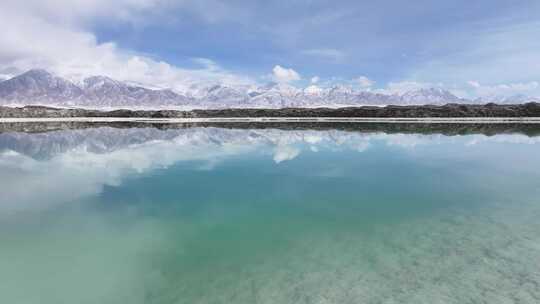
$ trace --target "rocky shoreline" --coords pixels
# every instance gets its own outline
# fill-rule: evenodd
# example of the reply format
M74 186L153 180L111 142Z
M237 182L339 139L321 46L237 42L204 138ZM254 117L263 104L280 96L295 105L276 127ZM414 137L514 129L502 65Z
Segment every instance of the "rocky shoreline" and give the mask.
M178 110L132 110L124 109L108 111L93 110L76 108L56 108L40 106L10 107L0 106L0 118L64 118L81 117L152 118L242 118L273 117L325 117L348 118L462 118L517 117L529 118L534 117L540 117L540 103L531 102L531 103L511 105L500 105L491 103L483 105L473 104L449 104L441 106L432 105L412 106L392 106L379 107L369 106L337 108L299 108L265 109L233 108L227 109L182 111Z
M444 123L399 123L395 124L381 123L354 123L332 122L231 122L224 123L214 122L180 123L158 123L136 122L34 122L30 123L22 122L13 122L9 123L0 123L0 134L12 132L35 133L41 133L53 131L90 129L99 128L110 128L121 129L140 128L164 130L175 129L206 128L233 129L248 129L252 130L263 129L274 129L287 131L310 130L324 131L329 130L337 130L350 132L371 133L402 134L426 134L434 135L438 134L448 136L479 134L490 136L501 134L520 134L530 137L540 136L540 125L523 123L499 123L495 124L485 123L469 123L465 124L455 123L448 124Z

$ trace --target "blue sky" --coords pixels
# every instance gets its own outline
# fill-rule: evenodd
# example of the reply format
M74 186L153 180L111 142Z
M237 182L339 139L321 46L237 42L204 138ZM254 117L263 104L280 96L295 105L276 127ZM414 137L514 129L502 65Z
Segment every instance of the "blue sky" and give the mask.
M368 89L395 90L432 86L448 88L461 95L473 96L495 94L540 94L540 1L503 1L497 0L459 1L338 1L304 0L277 1L217 0L180 1L162 0L118 0L112 4L104 0L87 1L29 0L23 4L8 0L0 8L0 15L10 31L19 37L0 38L0 73L6 75L30 67L43 67L71 77L100 73L121 79L180 89L195 82L221 82L227 84L258 84L273 80L284 81L299 86L308 86L315 77L319 86L343 83ZM280 77L273 72L277 65L299 77ZM21 25L21 19L30 20Z

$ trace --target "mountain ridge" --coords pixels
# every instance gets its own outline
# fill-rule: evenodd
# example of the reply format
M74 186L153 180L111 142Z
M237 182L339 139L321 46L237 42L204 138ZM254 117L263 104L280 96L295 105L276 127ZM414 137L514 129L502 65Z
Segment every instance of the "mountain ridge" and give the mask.
M77 84L42 69L33 69L6 80L0 80L0 105L37 105L63 107L77 107L95 109L113 109L117 108L140 109L152 109L181 108L190 109L259 108L303 108L361 106L416 105L442 105L450 103L467 104L486 102L482 100L470 100L458 97L446 90L439 88L426 88L408 91L401 94L386 94L379 92L356 90L351 87L339 85L327 88L323 88L312 85L305 88L299 88L283 83L271 83L256 87L236 87L217 84L197 87L191 91L179 93L169 89L152 89L102 76L87 77ZM521 103L538 100L521 96L517 100ZM500 100L500 103L512 103L513 98Z

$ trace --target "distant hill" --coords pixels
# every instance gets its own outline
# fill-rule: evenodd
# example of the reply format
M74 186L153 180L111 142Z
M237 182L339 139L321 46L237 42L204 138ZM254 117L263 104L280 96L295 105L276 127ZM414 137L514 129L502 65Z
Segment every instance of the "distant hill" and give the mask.
M374 106L395 105L442 105L452 103L462 104L473 103L485 103L485 100L469 100L457 97L450 92L439 88L433 88L414 90L399 94L385 94L368 91L356 90L350 87L339 85L327 88L321 88L313 85L306 88L298 88L287 84L273 83L257 87L213 85L193 87L185 92L178 92L168 89L153 89L116 80L103 76L95 76L84 79L81 83L75 83L44 70L36 69L6 80L0 80L0 105L37 105L67 107L77 107L97 109L113 109L117 108L140 109L190 108L211 109L236 108L298 108L359 106L370 105ZM538 100L524 96L514 98L496 99L498 103L506 104L513 103L524 103Z
M36 69L0 82L0 105L34 105L67 106L93 108L155 108L180 107L203 108L274 108L297 107L333 107L363 105L383 105L396 104L401 105L428 104L464 103L468 100L459 98L447 91L439 89L423 89L407 92L403 94L382 94L363 91L358 91L346 86L336 86L325 89L313 86L302 89L284 84L272 83L258 87L247 87L243 86L231 87L221 85L203 86L195 87L187 92L180 93L169 90L151 89L119 81L103 76L95 76L84 79L79 85L52 74L47 71Z

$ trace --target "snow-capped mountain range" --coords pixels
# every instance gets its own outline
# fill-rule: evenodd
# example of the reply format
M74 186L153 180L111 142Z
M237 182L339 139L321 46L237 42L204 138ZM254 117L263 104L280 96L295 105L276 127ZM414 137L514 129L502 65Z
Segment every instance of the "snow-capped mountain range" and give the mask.
M321 88L313 85L305 88L298 88L284 83L272 83L262 86L241 86L233 87L221 85L206 86L202 85L181 93L166 89L152 89L116 80L103 76L93 76L76 83L52 74L44 70L35 69L9 79L0 81L0 105L42 105L68 107L101 108L256 108L313 107L331 107L373 105L408 105L460 103L484 103L492 100L469 100L457 97L448 91L438 88L421 89L398 94L386 94L356 90L350 87L339 85L328 88ZM531 98L521 96L517 98L508 98L496 101L502 103L536 101Z

